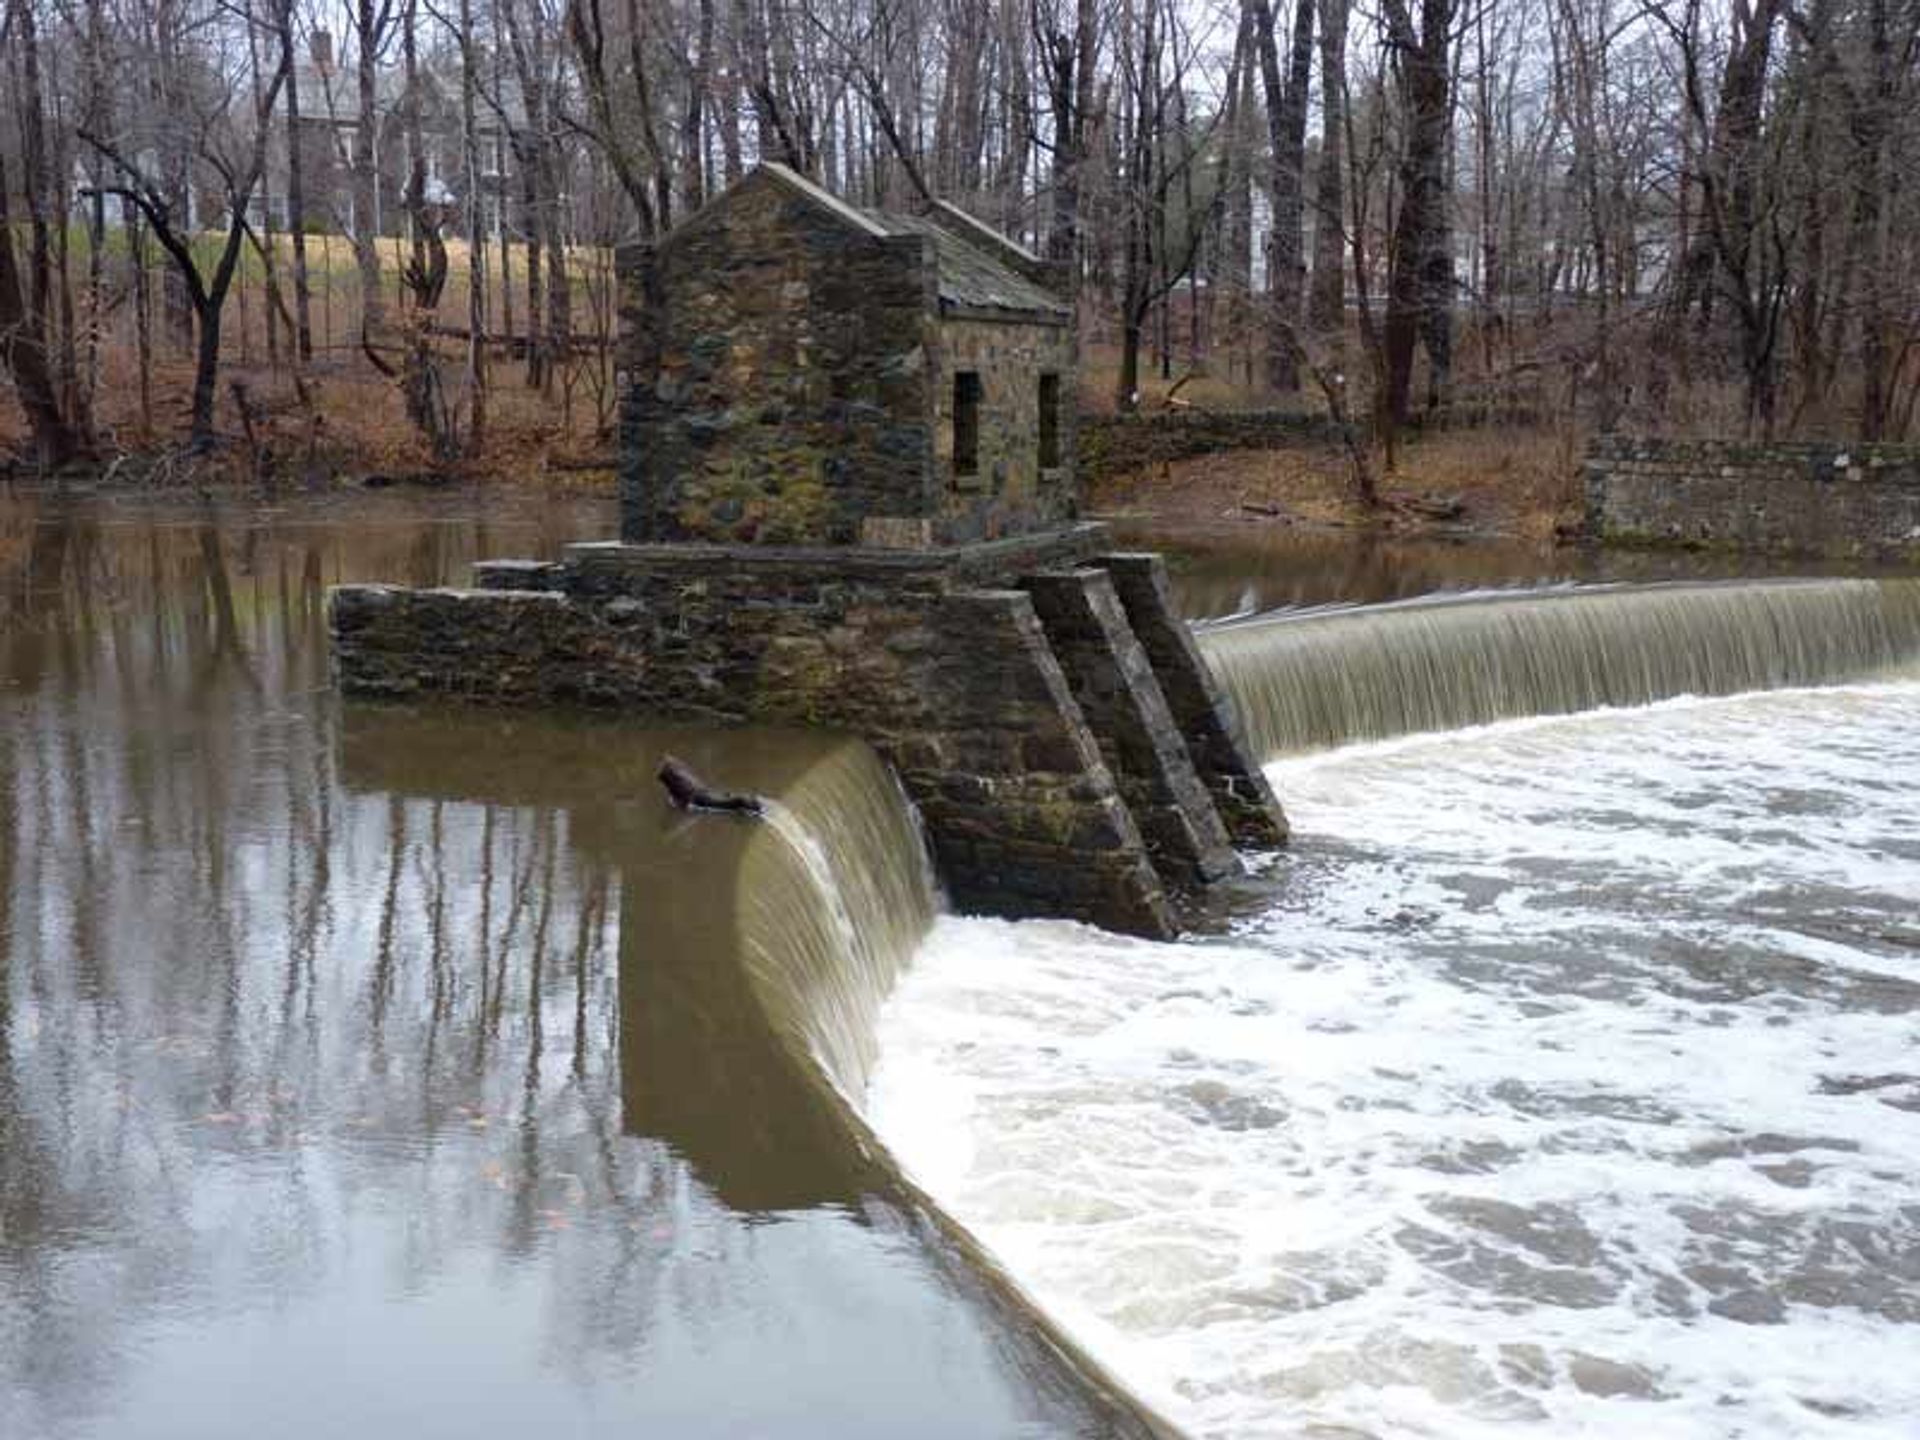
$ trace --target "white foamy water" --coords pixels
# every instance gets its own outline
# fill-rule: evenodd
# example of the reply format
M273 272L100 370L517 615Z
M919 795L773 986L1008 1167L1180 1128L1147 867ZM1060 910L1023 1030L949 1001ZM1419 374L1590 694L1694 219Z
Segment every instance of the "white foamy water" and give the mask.
M869 1113L907 1167L1100 1355L1199 1436L1920 1436L1920 685L1901 684L1687 701L1356 747L1273 768L1298 836L1281 901L1228 941L1156 946L1062 924L942 919L884 1013Z

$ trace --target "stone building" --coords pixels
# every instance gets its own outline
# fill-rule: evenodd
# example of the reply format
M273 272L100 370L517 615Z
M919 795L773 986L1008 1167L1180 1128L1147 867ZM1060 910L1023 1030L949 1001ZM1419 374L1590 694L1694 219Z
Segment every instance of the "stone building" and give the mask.
M1074 515L1074 330L1062 271L954 207L938 203L915 215L860 210L779 164L762 164L655 245L622 250L627 385L622 418L623 537L630 541L696 541L795 545L852 544L921 549L1056 527Z
M363 696L451 695L496 703L597 705L670 722L827 727L864 738L890 765L919 810L943 885L959 908L1008 916L1063 915L1146 936L1171 936L1216 883L1242 873L1236 848L1283 844L1287 822L1233 711L1176 609L1158 556L1110 552L1103 526L1075 522L1073 324L1054 271L1009 240L946 206L912 217L858 210L784 168L765 164L653 247L622 251L622 540L572 545L558 562L488 561L470 590L339 587L330 608L342 689Z

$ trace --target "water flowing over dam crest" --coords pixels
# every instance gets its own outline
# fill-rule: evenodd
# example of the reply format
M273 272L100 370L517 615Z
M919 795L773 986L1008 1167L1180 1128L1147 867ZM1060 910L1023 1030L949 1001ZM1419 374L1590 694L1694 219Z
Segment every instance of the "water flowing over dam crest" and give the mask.
M1911 669L1920 657L1920 580L1812 579L1607 588L1542 595L1442 599L1222 624L1201 631L1200 648L1245 723L1255 750L1266 759L1333 746L1536 715L1647 704L1679 695L1713 695L1858 680Z
M919 818L890 770L861 742L790 732L647 732L620 754L614 726L522 734L511 720L476 712L455 723L465 743L423 755L404 710L370 706L353 715L343 743L343 767L352 786L470 804L557 803L574 818L574 843L619 871L618 1041L622 1129L668 1143L731 1210L752 1216L843 1209L868 1225L907 1237L937 1265L944 1281L989 1319L1008 1366L1039 1395L1045 1432L1156 1439L1177 1433L1027 1298L992 1258L903 1172L859 1109L877 1053L879 1011L932 926L940 903ZM767 798L766 823L720 817L672 818L663 837L648 834L661 803L644 782L658 754L680 748L727 767ZM492 780L483 758L512 748L522 756L510 776ZM582 761L582 741L598 747L598 757Z

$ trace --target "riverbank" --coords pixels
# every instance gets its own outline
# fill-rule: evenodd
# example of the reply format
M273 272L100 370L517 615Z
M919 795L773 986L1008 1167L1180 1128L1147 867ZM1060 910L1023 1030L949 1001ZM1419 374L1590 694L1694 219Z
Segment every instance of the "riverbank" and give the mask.
M17 407L0 405L0 482L33 489L190 494L200 491L276 495L362 488L555 485L578 494L613 491L612 394L604 376L585 367L560 371L547 389L528 387L521 363L496 361L490 373L481 441L466 454L441 461L406 414L400 388L347 355L319 358L296 379L285 365L234 363L222 368L213 446L197 452L187 448L183 397L190 385L192 367L180 356L158 359L143 386L122 355L111 354L95 416L93 452L53 473L40 471ZM471 419L464 397L455 394L461 436L470 433Z
M1334 446L1314 439L1264 450L1231 450L1091 478L1087 488L1087 510L1100 518L1192 528L1287 528L1377 531L1397 535L1442 538L1504 538L1541 543L1572 534L1581 517L1578 456L1565 434L1554 429L1455 429L1402 440L1391 471L1375 460L1380 506L1362 504L1349 458Z

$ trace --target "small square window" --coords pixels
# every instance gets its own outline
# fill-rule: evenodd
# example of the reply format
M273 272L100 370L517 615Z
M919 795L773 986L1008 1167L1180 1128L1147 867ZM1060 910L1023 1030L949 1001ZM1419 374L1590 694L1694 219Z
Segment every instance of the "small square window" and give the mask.
M954 377L952 420L953 462L956 475L969 476L976 474L979 468L979 425L982 390L980 376L975 372L957 372Z

